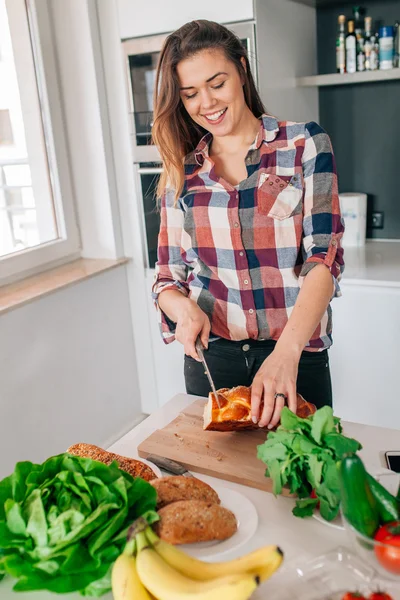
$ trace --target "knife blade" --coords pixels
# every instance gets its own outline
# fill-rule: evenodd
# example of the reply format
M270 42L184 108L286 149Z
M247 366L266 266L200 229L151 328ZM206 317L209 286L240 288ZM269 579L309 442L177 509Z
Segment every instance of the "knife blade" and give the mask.
M186 468L185 466L180 463L165 457L160 456L153 454L151 454L146 457L147 461L151 462L163 470L174 475L183 475L187 477L194 477Z
M209 382L211 387L212 392L216 400L219 409L221 408L217 392L210 372L206 361L204 355L204 347L199 336L196 341L195 347L199 357L201 360L203 365Z

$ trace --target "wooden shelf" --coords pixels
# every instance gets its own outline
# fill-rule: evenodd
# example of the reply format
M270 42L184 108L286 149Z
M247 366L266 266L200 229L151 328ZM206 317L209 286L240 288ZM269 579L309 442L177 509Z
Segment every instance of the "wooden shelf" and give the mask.
M400 67L388 70L367 71L361 72L357 72L353 74L330 74L313 76L301 77L296 79L296 83L297 87L333 86L351 84L374 82L400 79Z

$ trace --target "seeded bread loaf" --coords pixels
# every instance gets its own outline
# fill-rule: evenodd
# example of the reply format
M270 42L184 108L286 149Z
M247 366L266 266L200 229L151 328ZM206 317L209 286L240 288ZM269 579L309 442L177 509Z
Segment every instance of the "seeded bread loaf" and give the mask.
M128 473L134 477L139 477L147 481L154 480L157 476L151 468L146 464L138 460L111 453L95 445L83 443L79 443L69 447L67 452L74 455L99 461L107 465L111 464L113 461L117 461L120 469Z
M224 540L232 536L237 530L237 523L235 515L229 510L217 504L198 500L185 500L171 503L158 511L161 520L155 524L154 527L159 537L167 542L175 545L205 541Z
M220 500L217 493L206 483L194 477L176 476L170 476L156 479L150 482L157 491L157 507L161 508L174 502L186 500L199 500L211 503L219 504Z

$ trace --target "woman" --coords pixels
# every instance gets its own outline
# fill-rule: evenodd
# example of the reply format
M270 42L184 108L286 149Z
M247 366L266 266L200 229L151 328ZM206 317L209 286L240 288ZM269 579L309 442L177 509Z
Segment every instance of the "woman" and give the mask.
M338 284L344 263L340 241L343 233L334 160L328 135L315 123L296 123L278 120L267 114L256 90L245 49L238 38L222 25L203 20L189 22L168 37L161 53L157 74L153 136L162 156L164 167L158 190L161 201L161 222L153 297L159 310L162 333L166 344L176 339L185 346L185 380L188 393L207 396L210 388L195 348L198 335L206 349L205 356L217 388L251 384L252 421L271 428L277 425L285 400L292 411L296 412L296 390L319 407L333 404L327 348L332 344L330 298L340 295Z

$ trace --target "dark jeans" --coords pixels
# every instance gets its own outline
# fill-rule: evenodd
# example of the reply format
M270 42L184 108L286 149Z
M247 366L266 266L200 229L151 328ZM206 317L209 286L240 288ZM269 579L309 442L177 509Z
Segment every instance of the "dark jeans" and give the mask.
M221 339L209 343L209 349L203 352L217 389L234 387L240 385L251 386L254 377L264 361L273 351L276 342L271 340L260 341L248 340L237 342ZM318 408L325 405L332 406L332 392L328 352L326 349L321 352L302 352L299 363L297 383L297 391L308 401L315 404ZM210 386L202 364L190 357L185 355L184 374L187 393L207 397L210 391Z

